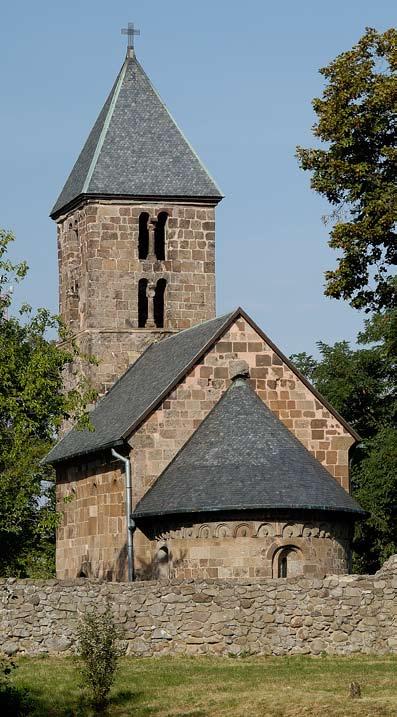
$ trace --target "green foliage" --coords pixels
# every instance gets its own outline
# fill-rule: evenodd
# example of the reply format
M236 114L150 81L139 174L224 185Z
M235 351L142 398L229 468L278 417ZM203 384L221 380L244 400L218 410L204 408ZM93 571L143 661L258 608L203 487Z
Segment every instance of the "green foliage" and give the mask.
M16 664L8 657L0 653L0 714L9 717L22 717L31 713L31 701L28 693L26 689L16 687L12 682L12 678L13 674L16 669Z
M115 624L109 606L107 606L106 611L102 613L95 611L85 613L78 627L78 652L82 665L80 669L83 687L89 690L93 708L98 712L104 711L107 704L109 693L115 678L118 662L123 652L118 645L118 641L121 637L121 633Z
M396 359L397 331L397 310L389 310L375 315L365 322L365 329L358 336L359 348L353 350L347 341L341 341L332 346L319 342L320 360L316 360L306 354L298 354L291 357L301 371L312 381L315 386L358 432L363 440L354 450L351 459L352 492L360 504L369 514L368 519L357 526L355 542L354 569L363 572L373 572L379 568L386 558L397 551L397 363Z
M397 552L397 431L395 427L389 426L380 429L374 437L364 442L360 449L361 460L352 467L352 486L354 495L364 509L368 511L369 517L365 522L357 526L355 545L355 568L363 572L375 572L386 559Z
M363 438L371 438L383 425L395 425L397 417L397 365L395 348L397 343L397 310L380 313L365 321L365 328L358 336L359 349L352 349L348 341L340 341L331 346L321 342L317 343L321 357L318 362L311 356L304 353L292 355L291 359L297 367L315 386L320 392L351 424Z
M11 295L6 286L20 281L27 275L26 263L14 264L7 258L7 251L13 235L0 229L0 575L43 577L52 575L54 567L54 535L57 522L54 497L54 476L52 468L41 464L41 460L49 450L63 421L71 418L80 420L80 425L87 425L86 404L93 399L93 393L82 380L75 390L63 391L62 373L80 355L72 340L62 344L62 348L46 337L48 331L57 331L63 340L68 338L59 318L40 308L35 314L28 305L24 305L17 316L10 315Z
M397 148L396 144L397 124L397 29L390 29L382 34L368 27L365 34L351 50L342 53L326 67L319 70L327 82L322 97L312 100L317 119L312 133L325 144L325 148L296 149L301 168L312 172L311 186L334 206L329 246L338 251L337 268L326 272L326 296L348 300L354 308L376 311L397 306L397 292L391 269L397 262L396 222L397 218Z

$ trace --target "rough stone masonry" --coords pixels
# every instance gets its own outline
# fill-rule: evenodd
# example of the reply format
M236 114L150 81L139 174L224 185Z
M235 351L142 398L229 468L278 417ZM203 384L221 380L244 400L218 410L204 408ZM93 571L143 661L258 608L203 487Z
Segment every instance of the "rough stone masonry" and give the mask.
M77 621L85 611L96 607L102 609L109 603L116 621L123 629L128 654L148 656L169 653L235 655L251 653L260 655L329 654L347 655L356 652L380 654L397 652L397 554L388 560L377 574L328 576L321 579L296 578L231 581L185 581L114 583L83 579L42 581L9 579L0 579L0 596L2 608L0 622L0 650L7 654L67 653L75 649Z

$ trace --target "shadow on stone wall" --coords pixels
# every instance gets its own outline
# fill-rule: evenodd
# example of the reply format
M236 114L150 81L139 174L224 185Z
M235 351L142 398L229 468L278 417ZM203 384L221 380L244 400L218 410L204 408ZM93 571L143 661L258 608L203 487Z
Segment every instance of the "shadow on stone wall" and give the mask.
M142 581L163 580L172 579L174 576L174 571L183 563L186 558L187 550L180 551L180 555L176 560L173 556L166 548L161 548L155 557L150 561L146 562L141 559L139 561L139 566L136 571L136 580Z
M108 567L101 565L97 566L96 571L92 567L91 560L83 559L77 572L77 578L86 578L102 579L108 581L116 581L120 582L126 579L127 573L127 546L126 542L120 551L115 561L115 565Z

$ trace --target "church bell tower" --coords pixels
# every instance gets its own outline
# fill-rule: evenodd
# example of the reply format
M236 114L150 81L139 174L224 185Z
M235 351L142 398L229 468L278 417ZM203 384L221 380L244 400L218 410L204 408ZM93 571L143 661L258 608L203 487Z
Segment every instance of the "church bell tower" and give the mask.
M136 58L133 46L134 28L129 23L127 55L112 89L51 213L57 224L58 244L60 314L84 353L96 356L100 364L89 369L91 381L101 394L108 389L117 377L153 342L215 316L215 207L222 197L220 191L179 129Z

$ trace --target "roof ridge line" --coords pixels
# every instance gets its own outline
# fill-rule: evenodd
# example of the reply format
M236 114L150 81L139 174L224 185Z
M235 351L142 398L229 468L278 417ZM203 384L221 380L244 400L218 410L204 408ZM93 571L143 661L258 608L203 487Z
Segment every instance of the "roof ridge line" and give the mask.
M128 58L126 57L120 72L117 82L109 108L98 140L92 160L83 185L81 193L83 194L87 193L93 174L101 152L110 123L125 75L128 62Z
M179 132L193 154L196 158L199 164L204 171L208 176L221 196L222 197L224 196L217 183L200 158L176 121L162 98L151 81L149 77L136 57L134 56L135 61L138 66L147 80L150 86Z
M342 424L358 443L362 441L361 437L354 428L332 405L304 375L294 364L289 357L284 354L273 341L256 323L241 306L238 309L243 317L268 345L309 390L326 409Z
M108 397L122 380L150 350L154 349L154 347L164 343L168 340L174 338L179 335L203 325L219 319L225 319L216 333L222 330L227 321L239 311L239 307L231 312L225 314L187 328L171 335L160 341L150 343L142 353L137 358L134 362L130 364L124 372L116 380L104 395L99 398L93 407L89 412L89 415L99 407ZM47 455L57 446L63 442L76 427L76 423L56 442ZM127 432L123 433L122 436L112 442L119 440L125 440L125 438L131 431L130 427ZM173 382L170 383L162 394L167 394L171 389ZM190 365L190 363L183 368L184 376ZM159 401L158 397L153 404L156 405ZM194 360L197 360L197 355L200 355L201 351L196 355ZM150 411L154 407L151 404Z
M119 376L108 390L98 401L94 408L104 399L109 395L109 394L124 377L140 360L149 350L159 345L184 333L202 326L212 321L219 320L228 317L232 314L234 314L236 310L231 311L233 312L227 312L226 314L207 320L171 334L163 339L151 342L137 358L134 362L130 364L124 372Z
M138 420L137 420L122 434L122 438L126 439L146 418L164 399L182 379L201 357L205 354L209 347L213 345L227 328L232 320L239 315L240 309L238 308L233 311L218 318L225 319L214 335L195 355L192 360L187 363L174 380L170 382L166 388L162 392L150 405ZM217 317L201 324L197 324L196 328L211 321L216 321ZM184 332L179 332L171 337L167 337L164 341L179 335ZM184 330L185 331L195 328L194 326Z

